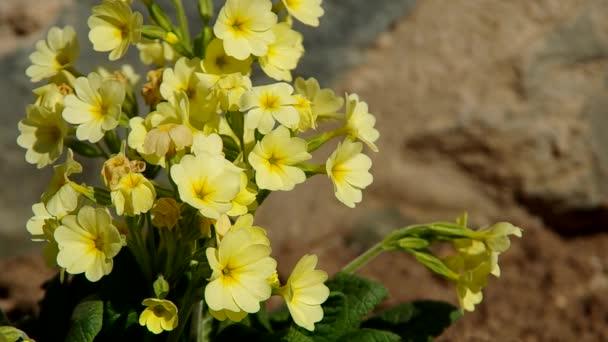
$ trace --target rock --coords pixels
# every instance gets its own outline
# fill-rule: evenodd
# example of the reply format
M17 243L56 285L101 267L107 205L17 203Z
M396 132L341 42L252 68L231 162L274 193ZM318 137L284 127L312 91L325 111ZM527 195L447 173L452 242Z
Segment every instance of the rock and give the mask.
M602 229L608 217L606 204L607 130L608 23L603 19L608 13L608 4L604 1L495 1L483 2L453 1L449 3L431 0L420 3L396 31L393 45L373 50L369 63L349 73L344 83L345 90L359 92L364 99L369 99L371 111L377 114L381 153L375 156L375 183L367 194L385 205L397 205L406 213L422 219L449 218L466 209L481 224L508 219L525 221L539 218L556 229L567 232Z

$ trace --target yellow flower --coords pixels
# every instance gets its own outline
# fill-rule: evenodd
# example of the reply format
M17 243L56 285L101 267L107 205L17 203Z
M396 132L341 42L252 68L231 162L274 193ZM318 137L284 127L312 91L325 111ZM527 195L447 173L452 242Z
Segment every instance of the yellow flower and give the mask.
M75 89L76 95L69 94L65 98L65 108L63 112L63 118L69 123L78 125L76 132L76 137L80 140L88 140L93 143L95 143L102 139L106 131L112 130L118 126L121 113L122 104L126 95L126 91L124 85L117 81L113 80L103 80L99 74L95 73L90 73L87 78L79 77L75 83Z
M359 203L362 199L362 190L371 184L373 180L372 176L369 172L372 162L369 157L361 153L363 144L346 139L341 143L326 162L326 169L328 177L332 180L336 197L348 207L355 208L355 203Z
M250 235L247 230L229 231L219 243L217 248L207 248L206 253L210 266L213 272L209 282L205 289L205 300L212 311L228 310L236 313L241 312L254 313L260 310L260 302L269 298L271 294L270 284L266 280L276 271L276 261L270 257L271 250L269 245L252 243Z
M139 12L133 12L128 4L122 1L110 0L106 0L101 5L93 7L92 14L88 20L88 25L90 29L89 35L89 39L93 44L94 51L111 51L109 55L109 60L116 60L124 56L130 44L135 44L140 41L143 18Z
M328 278L327 272L315 269L318 260L316 255L305 255L297 263L287 281L286 285L278 290L284 299L291 315L296 324L310 331L314 331L314 323L321 321L323 317L323 310L320 305L325 302L329 295L329 289L324 283Z
M148 65L154 64L158 67L161 67L165 65L167 61L171 62L175 62L180 56L169 44L164 41L155 40L151 41L142 42L137 44L137 48L139 49L139 57L143 64Z
M155 334L159 334L165 331L170 331L175 329L178 325L178 309L173 302L164 299L148 298L143 300L142 305L146 306L146 308L141 314L139 318L139 322L141 326L146 326L149 331Z
M189 128L182 124L168 123L167 124L163 124L149 131L144 142L143 149L146 154L151 155L153 154L159 157L172 156L178 151L184 150L184 149L192 144L192 134Z
M358 139L362 141L371 149L375 152L378 152L378 148L374 143L379 137L379 132L374 127L376 120L374 116L368 112L368 106L366 102L360 101L358 96L355 94L351 94L346 97L346 128L349 136L353 139Z
M63 147L64 139L67 135L67 126L61 115L62 109L59 105L52 109L46 107L35 105L28 105L26 109L27 113L27 117L19 122L18 128L21 133L17 139L17 144L27 150L25 158L28 163L36 164L38 168L42 168L56 161L60 156L63 151Z
M248 314L247 312L243 311L233 312L235 311L225 310L226 309L216 311L211 309L209 311L213 317L221 321L228 319L235 322L239 322L245 318Z
M490 226L476 231L476 234L480 234L486 246L490 251L492 255L491 262L491 273L498 278L500 275L500 268L498 264L498 258L499 254L507 250L510 246L510 242L509 235L513 235L517 237L522 237L522 230L508 222L500 222Z
M311 103L311 108L313 116L316 120L334 119L339 117L337 111L343 106L344 102L342 98L335 95L334 91L328 88L321 89L317 80L312 77L306 80L302 78L298 77L294 83L295 93L305 96Z
M315 27L319 26L319 18L324 14L324 10L321 6L322 0L281 0L286 8L290 14L303 23Z
M112 189L118 184L122 177L129 173L138 172L144 172L146 164L143 161L137 160L130 161L123 153L120 153L108 159L103 165L101 175L105 185L111 189Z
M199 97L202 90L199 86L199 80L196 76L196 71L199 71L200 65L199 59L188 59L185 57L181 57L176 61L174 68L166 68L163 73L162 82L160 88L161 95L167 100L173 100L178 92L185 92L189 99Z
M223 142L221 138L218 134L214 133L207 135L201 132L196 132L194 135L192 144L191 151L194 155L199 156L206 155L210 157L224 157L223 148Z
M240 189L240 171L235 168L233 164L223 158L203 155L197 156L185 155L179 163L171 167L170 174L172 179L177 185L180 197L186 203L199 210L202 215L209 218L216 219L222 214L230 210L232 207L231 201L236 197Z
M218 38L223 40L224 49L228 55L240 60L246 60L250 55L261 56L266 54L269 44L273 42L274 36L271 29L277 21L277 16L271 11L272 5L271 0L227 0L225 5L219 12L217 21L214 26L214 33Z
M238 217L234 224L231 223L230 219L227 215L223 215L215 222L215 230L218 242L230 231L245 230L249 235L249 242L252 244L262 244L270 246L270 240L268 239L266 231L261 227L253 225L254 219L253 215L249 214L245 214L245 215Z
M298 111L293 107L298 101L292 96L293 88L288 83L276 83L271 85L255 87L242 95L240 106L242 111L248 111L245 120L245 127L248 129L258 129L260 133L267 134L274 128L275 120L287 127L291 129L298 127L300 117Z
M458 253L442 260L452 271L458 274L458 278L454 280L456 285L459 302L461 308L467 311L474 311L476 305L480 303L483 298L482 289L486 286L488 277L492 271L493 265L497 260L491 251L486 248L484 243L480 241L469 239L459 239L452 242L455 248Z
M44 203L37 203L32 206L32 209L34 216L29 219L26 224L27 231L32 235L32 241L48 242L44 245L43 253L44 259L49 267L56 267L56 258L58 251L58 247L53 235L55 230L59 225L58 219L49 213L46 209Z
M223 43L220 39L213 39L206 48L205 53L205 57L202 63L202 68L205 73L217 75L239 73L246 75L250 74L251 70L252 59L250 57L243 60L239 60L226 54Z
M166 228L172 230L177 224L181 217L180 213L181 211L180 205L172 198L167 197L156 200L151 210L151 216L153 225L160 228Z
M48 187L42 196L42 201L50 214L56 217L61 217L75 210L78 204L79 193L73 189L68 178L72 174L82 172L82 166L73 159L73 153L71 149L68 149L65 163L54 166L54 175Z
M137 215L148 212L153 206L156 195L154 187L150 181L140 173L130 173L123 176L118 183L112 188L111 195L111 199L119 216L124 214L130 216Z
M29 57L33 65L27 68L26 75L31 78L31 82L37 82L43 79L52 77L56 75L61 71L73 67L79 54L79 45L75 31L71 26L67 26L62 29L53 26L48 32L46 41L42 39L36 43L36 51L32 53Z
M307 131L309 129L316 129L316 119L313 113L312 108L312 103L305 96L298 94L293 95L297 102L294 106L298 112L300 116L298 127L297 126L298 131L303 132Z
M212 97L208 102L214 102L214 108L220 107L218 108L225 112L232 111L239 111L240 100L243 94L252 88L251 78L239 72L230 74L219 75L200 73L198 75L201 82L209 92Z
M291 82L292 76L290 71L296 68L298 63L304 52L304 48L302 43L303 37L299 32L292 30L288 23L281 23L274 25L272 30L275 36L275 41L268 46L267 54L259 58L259 62L262 69L268 76L276 80L283 81L287 81Z
M249 181L247 174L245 172L241 172L240 179L240 188L239 192L236 197L232 201L232 209L227 212L228 215L233 216L238 216L246 214L248 211L248 206L255 202L257 193L253 190L248 187Z
M299 168L296 165L312 157L307 151L307 144L305 140L297 137L291 137L288 129L280 125L277 129L268 134L259 142L258 142L249 155L249 162L256 172L255 179L259 188L266 189L274 191L279 190L288 191L293 189L295 185L304 182L306 179L305 173Z
M122 239L118 230L112 223L112 218L106 209L86 206L79 210L77 215L67 215L62 220L62 224L55 230L54 235L59 247L57 258L58 265L65 268L68 273L73 274L85 273L86 278L93 282L110 273L113 267L113 259L119 252L123 245Z

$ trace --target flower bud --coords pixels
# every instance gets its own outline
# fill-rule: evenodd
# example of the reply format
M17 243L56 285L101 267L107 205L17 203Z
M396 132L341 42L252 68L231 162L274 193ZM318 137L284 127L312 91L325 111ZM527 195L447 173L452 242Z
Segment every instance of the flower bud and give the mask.
M180 206L173 198L165 197L157 200L154 204L151 210L152 222L153 225L160 228L167 228L171 230L175 227L178 222L180 218Z

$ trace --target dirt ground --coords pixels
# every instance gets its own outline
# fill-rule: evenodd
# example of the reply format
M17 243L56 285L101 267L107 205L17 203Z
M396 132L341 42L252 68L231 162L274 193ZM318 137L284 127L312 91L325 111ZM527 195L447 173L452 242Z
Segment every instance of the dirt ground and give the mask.
M466 209L477 226L507 219L525 230L523 238L514 240L511 249L500 257L502 276L491 281L484 291L484 302L450 328L439 341L608 341L608 234L605 228L561 234L543 221L543 217L509 197L494 195L506 188L495 188L462 170L455 172L449 161L405 155L416 151L404 148L405 141L425 126L442 126L455 110L455 102L466 108L511 101L512 93L500 88L500 84L510 84L511 69L503 64L517 57L516 48L546 31L574 10L582 1L531 1L536 5L527 7L528 0L470 2L454 1L454 6L446 9L446 2L426 0L410 15L381 37L369 53L367 62L346 74L338 85L339 91L358 92L378 117L378 128L383 136L379 143L381 152L373 156L375 184L364 192L363 203L354 210L347 209L333 198L329 181L319 177L289 193L274 193L260 210L256 223L268 229L281 272L286 275L303 253L319 254L320 267L330 273L336 272L364 249L392 229L414 222L452 219ZM454 287L434 276L409 256L395 253L381 256L360 272L385 284L391 292L390 303L419 299L441 299L457 304ZM43 267L38 260L25 257L14 261L0 261L0 269L10 271L0 274L0 305L6 310L32 311L41 293L36 286L50 274L32 271ZM528 14L543 22L533 27L523 19L514 22L493 21L499 12L501 18L525 18ZM473 24L480 12L484 26L482 30ZM436 15L443 11L453 14L446 17ZM513 26L520 36L509 31Z

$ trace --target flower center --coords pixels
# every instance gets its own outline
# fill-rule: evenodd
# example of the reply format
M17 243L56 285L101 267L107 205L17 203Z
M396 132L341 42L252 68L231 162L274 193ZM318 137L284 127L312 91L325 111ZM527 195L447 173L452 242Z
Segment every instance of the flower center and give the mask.
M280 105L279 97L269 93L265 93L260 100L260 107L265 110L275 110L279 109Z

